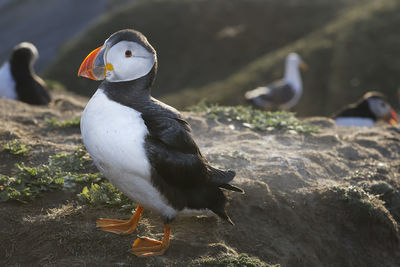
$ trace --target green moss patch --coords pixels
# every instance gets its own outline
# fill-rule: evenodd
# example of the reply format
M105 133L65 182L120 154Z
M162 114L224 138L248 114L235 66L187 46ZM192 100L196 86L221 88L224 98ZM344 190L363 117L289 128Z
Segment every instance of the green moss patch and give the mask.
M10 176L0 175L0 202L11 200L16 200L22 202L32 201L42 193L47 191L60 190L64 188L70 188L80 183L86 183L99 180L103 177L98 173L84 173L82 172L90 161L86 152L83 147L78 147L75 151L69 154L63 153L55 155L49 157L47 164L42 164L35 167L28 167L23 163L15 165L16 170L14 175Z
M78 196L81 201L88 203L95 206L106 206L111 207L118 208L122 210L132 210L135 206L132 201L121 192L108 182L102 182L98 184L92 183L90 187L85 186L82 191Z
M69 120L61 121L59 121L55 118L53 118L46 120L48 124L52 127L59 128L80 127L80 117L76 118L74 118Z
M243 126L260 131L275 131L273 130L286 131L293 130L299 133L306 133L306 134L318 132L318 128L310 125L297 119L294 113L280 111L274 112L268 112L244 106L222 106L215 104L208 105L202 100L200 103L189 108L190 111L198 113L204 113L208 118L220 121L236 121L242 123Z
M28 154L31 148L28 146L24 144L19 141L15 140L16 141L9 142L5 145L4 146L5 151L9 152L11 154L15 155L24 156Z

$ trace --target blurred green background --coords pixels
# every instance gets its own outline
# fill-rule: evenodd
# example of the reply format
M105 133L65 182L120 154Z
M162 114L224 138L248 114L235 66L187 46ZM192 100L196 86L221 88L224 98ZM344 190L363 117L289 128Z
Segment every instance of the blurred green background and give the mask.
M299 116L320 115L331 115L342 106L356 100L366 91L375 90L385 93L394 107L398 107L397 89L400 85L400 1L396 0L212 0L153 0L119 1L109 1L99 16L95 16L90 24L63 44L49 63L42 70L43 78L59 81L72 91L87 96L93 94L99 83L77 77L77 71L80 64L89 52L101 45L108 36L119 29L133 28L145 34L158 53L159 71L153 91L154 96L181 109L205 99L212 103L232 105L244 103L243 95L246 91L265 84L282 77L284 59L289 52L298 52L309 65L308 71L302 73L304 90L302 98L294 109Z

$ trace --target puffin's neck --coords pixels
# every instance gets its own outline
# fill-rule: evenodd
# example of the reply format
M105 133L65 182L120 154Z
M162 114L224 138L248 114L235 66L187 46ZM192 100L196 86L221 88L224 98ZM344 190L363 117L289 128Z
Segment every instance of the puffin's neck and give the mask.
M285 68L284 81L289 84L292 85L295 90L300 91L302 90L302 82L299 69L297 63L292 61L287 61L285 65Z
M28 77L34 77L35 75L33 68L33 62L23 62L19 64L15 61L17 60L13 58L10 61L10 66L11 72L13 76L16 81L19 81Z
M154 81L156 70L153 66L153 69L146 75L140 78L131 81L119 82L110 82L106 80L101 84L100 88L102 88L110 99L119 103L123 105L137 109L137 107L140 107L147 103L151 100L151 87Z
M360 114L361 116L359 117L366 117L371 118L375 121L379 120L378 119L378 117L372 111L367 100L366 101L365 99L360 102L359 103L356 108ZM363 114L365 115L362 115Z

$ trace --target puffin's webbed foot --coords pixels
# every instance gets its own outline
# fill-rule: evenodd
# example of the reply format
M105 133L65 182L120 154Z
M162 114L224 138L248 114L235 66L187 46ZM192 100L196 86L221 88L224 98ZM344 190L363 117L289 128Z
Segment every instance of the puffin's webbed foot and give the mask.
M158 241L156 240L144 237L140 237L136 239L132 246L131 253L139 257L145 257L149 256L162 255L167 250L169 246L170 230L170 225L166 224L164 224L164 236L162 241Z
M96 227L100 230L109 232L121 235L126 235L130 234L134 232L140 219L143 208L139 204L136 210L136 211L129 220L123 220L111 219L101 218L96 221Z

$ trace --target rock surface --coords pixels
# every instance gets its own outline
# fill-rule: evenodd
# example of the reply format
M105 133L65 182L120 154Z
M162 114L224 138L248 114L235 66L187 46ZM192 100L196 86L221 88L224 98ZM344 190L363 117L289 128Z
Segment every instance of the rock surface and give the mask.
M14 202L0 203L0 266L53 265L59 266L92 265L178 266L201 265L201 259L207 257L236 256L242 252L266 262L286 266L396 266L400 262L399 241L400 206L400 128L381 125L371 129L363 128L339 128L328 118L307 118L307 122L319 126L319 134L306 135L289 132L264 133L253 131L235 122L225 124L211 120L200 114L184 113L192 127L196 142L211 163L217 166L236 170L237 175L233 183L245 189L245 194L227 193L230 200L228 211L236 225L231 226L213 217L180 217L173 224L171 246L164 256L142 259L129 255L128 251L136 235L123 237L95 230L95 221L97 217L128 218L131 214L114 209L93 207L77 201L76 192L58 191L43 194L40 198L26 204ZM50 155L74 150L76 146L82 144L78 128L51 128L46 121L53 118L61 121L78 117L88 99L64 93L54 93L54 99L49 107L36 107L13 101L0 99L0 174L12 176L15 163L24 162L29 166L45 163ZM160 239L162 235L162 226L158 216L146 211L137 230L137 234ZM33 147L28 157L19 157L10 154L2 148L8 141L18 140Z

